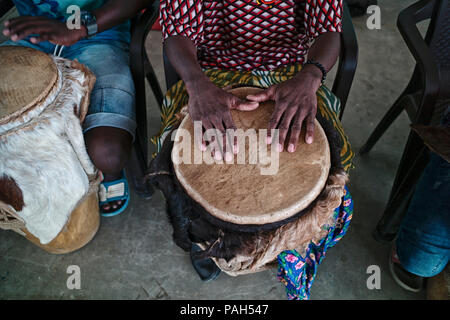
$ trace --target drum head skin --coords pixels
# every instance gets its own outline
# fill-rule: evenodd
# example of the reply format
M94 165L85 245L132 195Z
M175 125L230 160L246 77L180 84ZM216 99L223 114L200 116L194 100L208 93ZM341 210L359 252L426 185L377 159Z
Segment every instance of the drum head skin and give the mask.
M238 163L236 154L232 163L208 164L203 161L199 164L187 163L178 160L184 153L179 149L186 146L183 142L182 130L176 132L175 141L172 151L172 159L176 176L190 197L202 206L213 216L223 221L243 225L260 225L278 222L293 216L310 205L319 195L325 186L330 168L330 149L325 132L316 119L315 125L314 142L309 145L305 143L303 132L296 151L292 154L285 151L278 153L279 159L276 174L262 174L261 169L269 166L267 159L257 159L256 163L249 163L249 147L255 152L255 147L250 147L248 137L245 144L245 164ZM255 129L257 134L259 129L267 129L268 123L274 108L274 101L269 101L261 104L255 111L242 111L232 110L231 114L237 128L242 130ZM184 129L190 133L191 143L191 155L194 155L194 148L199 148L194 143L194 126L188 114L180 124L179 129ZM242 87L229 90L232 94L245 99L246 95L258 93L262 89L251 87ZM267 156L272 159L271 152L270 146L266 146Z
M0 114L0 120L15 113L22 113L33 107L46 98L57 82L58 78L58 73L56 65L50 56L37 50L25 47L11 46L5 46L0 48Z

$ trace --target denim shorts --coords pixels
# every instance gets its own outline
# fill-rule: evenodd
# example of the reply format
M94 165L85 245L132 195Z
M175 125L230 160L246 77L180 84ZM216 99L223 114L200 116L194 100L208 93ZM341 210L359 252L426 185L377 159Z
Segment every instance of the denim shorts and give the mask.
M409 207L401 225L396 243L398 257L403 267L410 272L423 277L431 277L436 275L442 271L448 263L450 259L450 202L448 198L450 194L450 163L432 152L430 161L417 185L416 189Z
M135 93L134 84L129 65L129 44L125 42L115 40L97 39L94 38L90 39L84 39L79 41L72 46L66 47L57 46L49 42L42 42L38 44L33 44L26 40L21 40L16 42L10 41L6 41L0 45L10 45L30 47L51 54L56 54L64 58L72 60L77 60L88 67L96 75L96 82L92 92L88 113L83 124L83 128L84 132L96 127L116 127L127 131L132 135L134 140L136 127L135 104Z

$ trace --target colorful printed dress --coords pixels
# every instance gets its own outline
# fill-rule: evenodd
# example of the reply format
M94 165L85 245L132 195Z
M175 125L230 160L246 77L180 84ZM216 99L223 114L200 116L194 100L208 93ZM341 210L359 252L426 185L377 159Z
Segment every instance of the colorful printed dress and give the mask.
M232 85L246 85L264 88L286 81L300 71L310 46L316 37L325 32L341 32L342 0L290 0L286 1L240 0L162 0L160 10L160 23L162 27L164 40L171 36L182 35L191 39L197 48L198 59L206 74L213 83L222 88ZM285 251L278 256L278 279L286 285L288 299L308 299L317 269L317 265L322 261L327 249L333 246L345 234L352 216L353 206L350 194L347 189L340 207L335 210L336 224L328 229L328 235L317 244L310 244L304 257L294 250ZM317 92L318 104L318 112L332 123L343 141L341 156L343 167L348 171L352 166L353 153L338 117L341 102L323 85ZM158 135L152 139L159 151L166 135L178 121L176 115L188 102L188 95L183 82L180 81L167 91L161 112L162 127Z

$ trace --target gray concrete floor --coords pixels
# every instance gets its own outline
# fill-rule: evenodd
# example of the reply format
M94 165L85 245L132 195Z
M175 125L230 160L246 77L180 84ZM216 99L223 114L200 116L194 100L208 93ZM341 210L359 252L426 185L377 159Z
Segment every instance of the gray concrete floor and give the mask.
M163 196L158 192L149 200L143 200L132 194L131 204L126 213L116 217L102 219L100 229L93 241L79 251L65 255L51 255L37 248L19 235L12 232L0 231L0 299L221 299L286 299L284 287L276 279L276 270L232 278L222 273L217 280L209 283L202 283L191 266L188 255L174 244L171 238L172 231L165 213ZM355 168L351 173L350 189L354 197L355 207L354 217L348 233L335 248L331 249L323 263L319 267L317 277L312 288L311 299L424 299L424 293L415 294L407 292L396 285L389 273L387 259L390 247L373 241L371 233L383 211L408 133L408 118L402 114L368 156L363 158L356 156ZM396 28L396 18L400 10L416 0L380 0L382 25L381 30L369 30L366 26L366 17L353 18L360 48L358 69L343 120L344 126L354 150L358 151L378 122L404 88L412 72L414 61ZM147 44L152 62L162 83L164 78L161 51L161 35L157 32L151 32ZM81 272L81 290L69 290L66 285L68 276L67 269L69 265L79 265ZM368 278L367 267L377 265L381 270L381 289L368 290L366 283ZM159 129L158 111L154 98L149 94L148 100L150 133L155 133Z

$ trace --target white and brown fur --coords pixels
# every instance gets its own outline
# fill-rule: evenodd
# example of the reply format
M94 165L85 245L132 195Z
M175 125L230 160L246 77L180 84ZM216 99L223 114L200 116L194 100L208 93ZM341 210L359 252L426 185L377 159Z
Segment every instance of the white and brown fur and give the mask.
M48 243L57 236L67 222L72 211L76 206L78 202L89 191L89 181L88 176L96 174L96 170L89 158L85 146L80 121L84 117L95 78L88 70L76 62L57 57L52 57L57 65L62 81L61 88L44 102L47 106L34 114L29 114L29 119L17 119L15 125L11 126L12 120L0 128L0 200L16 213L23 221L27 230L44 244Z

